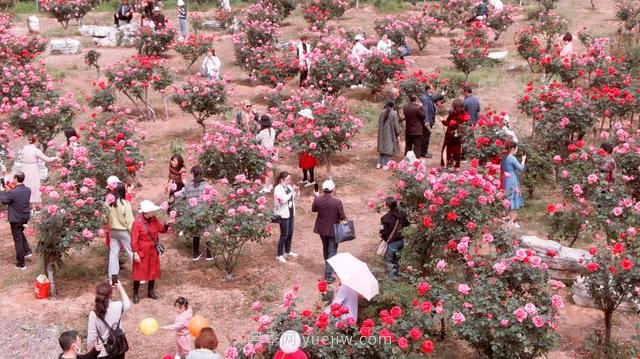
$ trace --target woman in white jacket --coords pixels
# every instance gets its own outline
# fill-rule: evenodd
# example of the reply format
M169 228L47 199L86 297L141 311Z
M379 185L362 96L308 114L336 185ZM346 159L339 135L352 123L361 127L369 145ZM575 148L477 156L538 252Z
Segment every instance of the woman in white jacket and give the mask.
M296 253L291 251L291 245L294 227L295 201L299 196L299 188L295 185L291 186L291 175L285 171L281 171L276 179L277 184L274 190L274 215L280 216L280 237L277 246L277 260L283 264L287 262L286 257L298 257Z
M211 48L207 54L207 55L203 61L202 66L202 70L209 80L219 80L220 76L221 61L216 55L214 48Z

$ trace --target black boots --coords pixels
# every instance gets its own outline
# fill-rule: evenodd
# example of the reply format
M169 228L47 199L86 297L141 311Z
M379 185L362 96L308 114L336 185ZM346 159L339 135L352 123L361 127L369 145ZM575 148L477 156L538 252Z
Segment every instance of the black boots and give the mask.
M161 298L154 292L155 279L150 281L148 281L148 298L156 300Z
M133 298L132 300L134 304L138 304L139 302L139 292L140 282L138 281L134 281L133 284Z

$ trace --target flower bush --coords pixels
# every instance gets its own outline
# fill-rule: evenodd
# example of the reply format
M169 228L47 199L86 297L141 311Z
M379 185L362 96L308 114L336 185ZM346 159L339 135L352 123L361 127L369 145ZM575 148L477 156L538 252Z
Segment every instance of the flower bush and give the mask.
M416 70L408 76L401 74L396 76L394 80L395 86L400 90L399 103L402 104L406 104L409 100L409 98L412 94L418 98L425 92L425 85L429 84L439 92L447 90L446 97L454 96L456 87L448 78L441 78L441 70L431 73L426 73L422 70Z
M615 15L616 19L623 22L624 27L628 30L632 30L640 24L640 5L638 2L631 0L616 0L616 6Z
M404 23L402 20L392 15L388 15L386 16L377 18L374 23L374 29L379 38L386 34L391 41L397 46L401 46L405 44Z
M518 53L524 60L526 60L530 70L534 72L534 66L539 65L542 57L542 52L540 46L540 42L532 27L526 27L521 31L516 33L515 38L515 42Z
M556 38L565 34L568 28L568 24L566 20L558 15L550 12L542 12L533 26L533 32L539 35L546 40L546 49L548 53L552 49L554 41Z
M299 64L295 52L289 49L282 51L275 51L268 52L261 57L254 59L251 66L252 70L251 77L261 83L273 87L286 83L296 76L299 71Z
M310 90L302 90L292 94L290 98L282 103L285 111L274 113L276 119L281 121L284 125L277 137L282 143L286 143L286 148L297 153L307 153L319 159L324 159L330 177L331 175L331 161L335 154L352 146L354 137L363 125L362 120L350 114L346 103L346 99L342 97L324 96L316 91ZM307 119L296 115L302 108L310 108L314 116L314 120Z
M8 17L4 16L0 18L0 62L3 66L13 64L25 64L31 62L43 52L45 51L47 44L46 40L41 36L37 34L31 34L27 36L17 36L10 28L10 21Z
M109 81L108 85L111 86L121 92L132 102L139 112L144 113L138 104L140 103L146 108L145 115L147 119L155 119L155 113L152 107L148 94L150 88L162 92L171 84L173 80L169 70L163 66L163 62L157 58L153 57L139 56L133 56L125 60L117 62L108 66L105 75Z
M241 175L250 180L260 179L267 170L277 158L275 149L267 149L255 143L255 135L251 134L243 135L240 129L217 122L212 124L214 132L205 134L199 146L191 146L191 151L203 168L203 175L211 180L225 179L232 184L237 175Z
M182 86L172 86L172 100L185 112L191 114L199 125L205 130L205 121L209 118L215 115L221 114L230 109L227 102L228 92L225 87L226 83L223 81L213 80L209 80L197 77L189 77Z
M176 30L168 24L165 27L153 29L148 26L142 26L138 32L135 39L135 44L139 55L149 56L153 55L160 56L168 51L177 34Z
M342 35L343 31L336 35L323 32L324 36L321 41L317 42L316 46L310 54L311 65L310 66L313 70L310 74L315 87L332 94L339 94L343 89L359 82L365 69L364 65L357 62L351 55L352 44Z
M97 70L97 74L99 77L100 70L100 66L98 63L99 58L101 57L101 53L95 50L91 49L85 54L84 58L84 62L89 68L93 67Z
M190 35L184 41L176 43L174 48L176 52L178 52L187 63L187 69L189 69L198 59L201 55L206 54L212 46L213 36L198 36Z
M94 8L99 3L94 0L44 0L39 2L40 7L56 18L57 21L66 29L70 20L74 19L80 23L86 14Z
M109 86L103 81L94 84L94 88L91 96L87 96L86 99L88 105L100 112L105 111L111 111L117 99L116 93L113 86Z
M486 21L488 27L494 31L494 41L498 41L500 36L506 29L512 25L514 21L513 16L514 9L512 5L507 4L498 14L490 13Z
M422 51L426 46L430 38L440 32L445 22L443 21L425 14L420 15L415 15L404 17L403 30L404 34L415 41L419 50Z
M371 89L372 93L379 92L388 82L388 80L392 79L398 74L402 73L406 67L405 61L398 57L386 55L375 50L371 55L366 57L364 61L365 72L363 81L364 85Z
M428 3L424 5L423 12L434 18L447 24L450 30L458 28L463 28L468 20L474 18L476 15L477 2L473 0L444 0L439 3L430 4Z
M464 73L466 82L470 73L483 65L486 61L489 47L487 41L486 26L479 22L474 22L462 37L451 40L450 58L457 69Z
M503 130L505 113L495 113L489 112L481 115L473 131L466 131L464 135L463 146L463 150L468 157L474 159L478 159L481 165L489 162L500 166L501 159L506 150L505 148L506 144L512 141L511 136L507 135Z
M322 28L327 21L331 19L339 19L349 7L349 3L344 0L306 0L301 3L301 9L304 19L308 22L311 27Z
M220 25L221 29L226 29L230 27L233 23L234 19L238 14L237 10L232 8L228 10L223 8L219 8L214 10L214 18Z

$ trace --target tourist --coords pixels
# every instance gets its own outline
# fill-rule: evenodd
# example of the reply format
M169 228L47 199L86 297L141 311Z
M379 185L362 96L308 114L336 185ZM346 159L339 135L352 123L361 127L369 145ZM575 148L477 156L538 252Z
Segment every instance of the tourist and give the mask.
M133 7L130 5L129 0L122 0L117 9L116 18L118 21L118 26L122 26L130 23L133 17Z
M143 200L140 205L140 213L134 221L132 229L132 249L134 253L134 261L132 271L132 278L134 282L133 289L133 304L139 303L139 293L140 281L148 281L148 298L155 299L159 299L159 296L154 292L155 280L160 277L160 254L157 248L159 241L159 233L167 233L170 224L174 223L175 219L169 219L163 225L153 213L161 209L152 202L148 200Z
M572 41L573 38L571 33L567 32L563 37L562 40L564 44L561 51L559 55L561 57L559 58L571 57L574 53L574 51Z
M381 53L388 57L389 56L391 55L393 49L394 43L389 39L387 34L385 33L379 41L378 40L377 46L377 50Z
M493 8L493 12L491 14L492 17L494 17L501 13L503 11L504 5L502 1L500 0L489 0L489 5Z
M606 142L601 144L601 149L600 154L603 158L604 162L600 168L600 172L604 173L605 179L608 185L608 189L612 190L615 183L615 174L617 166L615 159L612 155L614 147L612 143Z
M300 38L300 44L297 45L297 54L300 72L300 87L304 87L307 83L307 79L311 63L311 46L306 35L302 35Z
M336 291L333 298L332 304L338 304L344 307L348 308L349 312L343 315L340 319L345 320L348 318L353 318L357 323L358 313L358 306L359 294L354 290L345 284L341 282Z
M103 344L107 342L110 334L109 328L113 328L116 325L121 328L123 327L122 322L123 313L130 309L131 303L124 289L119 281L115 285L120 295L122 301L111 301L113 286L107 282L103 282L97 286L96 290L95 305L94 310L90 312L89 317L87 335L87 347L95 347L99 342ZM116 355L110 354L103 348L98 356L99 358L120 359L125 358L125 354Z
M230 1L231 0L219 0L219 3L222 9L227 11L231 10Z
M401 130L398 118L397 112L393 109L394 105L393 101L387 100L383 109L379 115L378 124L378 129L377 146L379 157L375 168L387 170L388 168L388 162L392 156L400 151L399 138Z
M206 77L207 75L208 80L219 80L220 78L221 60L216 56L216 52L214 48L210 48L201 66L202 72Z
M315 168L317 165L317 159L313 156L308 153L304 152L299 154L299 159L298 163L303 173L303 179L298 183L306 187L311 186L315 184ZM301 117L307 120L307 124L313 125L314 117L312 110L308 108L306 108L299 111L298 114Z
M178 19L180 32L181 36L179 38L180 41L187 38L188 33L187 20L187 8L185 3L184 0L178 0L177 3Z
M385 205L389 211L381 218L381 228L379 234L382 239L387 243L387 250L384 257L384 261L389 271L389 276L393 279L397 278L398 274L398 265L399 257L398 252L404 247L404 241L402 233L402 229L410 225L410 224L405 214L399 208L397 200L393 197L387 197L385 200Z
M153 13L153 9L155 8L155 5L153 0L146 0L146 1L143 7L142 6L141 22L142 24L142 19L146 19L150 21L151 17Z
M10 224L11 232L14 241L14 245L16 253L16 268L24 270L28 268L25 263L25 259L33 256L27 240L24 234L24 230L31 216L29 200L32 196L32 190L24 184L25 176L24 172L17 172L13 177L16 183L15 187L9 191L5 190L4 185L0 194L0 202L8 205L8 220Z
M342 203L339 199L335 198L332 194L335 188L335 183L331 180L325 180L322 185L323 195L315 197L312 206L312 212L318 213L317 214L313 232L319 234L323 245L323 257L325 261L325 269L324 274L325 280L329 283L334 282L333 269L326 260L337 254L338 246L335 236L334 225L346 219Z
M30 201L32 209L36 209L36 205L42 203L40 190L41 184L41 178L39 161L50 162L57 160L57 157L48 157L42 153L42 152L37 146L37 138L32 135L28 137L28 144L23 147L22 152L21 169L25 176L24 181L25 186L31 189L31 196Z
M265 114L260 117L259 123L261 127L256 137L256 143L261 146L263 150L268 151L271 156L274 156L276 153L275 149L276 131L272 126L272 122L270 117ZM273 188L272 182L273 180L272 172L272 168L267 167L265 177L262 193L270 193Z
M187 359L221 359L220 355L215 352L218 346L218 340L216 335L213 329L209 327L205 327L200 330L200 333L196 339L194 345L196 349L189 352Z
M464 109L470 117L469 126L475 125L480 117L481 106L479 101L477 97L476 97L471 93L473 92L472 88L468 86L463 86L464 104Z
M510 118L508 114L504 113L503 116L502 122L503 126L500 131L506 138L507 142L511 142L518 143L518 139L515 133L510 127Z
M417 157L421 154L421 147L423 131L423 128L429 125L425 121L425 112L420 101L418 101L415 95L411 94L409 97L409 102L403 107L403 111L406 125L405 132L405 154L409 151L413 150Z
M276 179L277 183L274 190L274 215L279 217L280 236L277 246L277 260L283 264L287 262L287 258L291 257L294 258L299 255L291 250L292 239L294 227L295 209L295 201L300 195L299 188L295 185L291 186L291 175L285 171L281 171Z
M176 339L176 353L175 358L186 358L192 348L191 343L191 338L188 326L189 321L192 317L192 310L186 298L179 296L174 303L174 308L176 312L174 324L165 326L161 329L175 331Z
M82 344L81 339L77 331L73 330L69 330L62 333L59 338L59 344L63 352L58 357L58 359L96 359L103 347L100 341L96 342L95 346L91 347L91 350L85 354L79 354L82 350Z
M517 153L518 147L517 143L513 142L507 145L508 154L502 158L501 165L501 171L503 175L503 186L505 193L505 197L503 197L509 201L509 224L516 228L520 228L516 221L517 214L516 211L524 205L524 202L520 187L518 176L524 169L526 158L526 154L523 154L521 163L516 159L515 154Z
M181 191L184 187L184 176L186 173L186 169L184 163L183 157L179 154L173 154L170 159L169 174L167 183L165 187L165 192L169 192L169 202L171 203L175 200L174 193Z
M452 104L452 108L446 120L442 120L442 124L446 127L445 136L441 152L441 166L459 168L461 160L463 132L467 122L469 122L470 117L464 109L464 103L462 99L456 98Z
M199 200L204 193L206 189L212 187L203 177L203 169L199 166L193 166L190 171L192 178L179 193L180 197L187 200L194 198ZM196 261L200 259L202 255L200 248L200 237L195 235L192 239L193 247L193 260ZM205 260L209 261L214 260L209 245L205 240L206 254Z
M478 6L476 12L476 14L475 18L471 19L470 22L477 20L477 21L481 21L485 20L488 14L488 1L490 0L482 0Z
M243 130L246 133L256 133L258 129L259 118L260 118L257 112L249 100L243 100L242 103L242 110L236 114L236 127Z
M433 127L435 124L435 120L438 103L444 100L443 95L434 95L432 86L429 84L425 84L425 92L420 98L425 115L425 125L423 128L423 135L421 145L421 152L420 157L428 158L432 158L432 154L428 150Z
M118 258L120 249L123 248L129 258L130 264L133 260L133 255L131 247L131 231L134 219L131 205L126 199L126 191L123 183L118 182L113 190L107 196L107 200L105 204L106 210L105 209L109 231L110 245L108 272L109 278L118 275L120 266Z
M280 336L279 341L279 348L274 355L273 359L306 359L308 358L305 352L300 348L301 340L300 336L297 332L292 330L284 331Z
M79 138L79 136L76 131L75 128L71 127L65 127L63 131L64 134L67 142L67 146L77 146L77 142Z
M356 35L354 39L356 42L354 46L352 48L351 54L355 61L359 63L363 62L364 58L369 55L371 54L371 50L368 49L363 43L365 39L362 35L358 34L359 35Z
M153 8L152 14L150 18L153 24L153 28L156 30L161 30L165 28L166 26L166 20L165 16L161 13L161 9L157 6Z

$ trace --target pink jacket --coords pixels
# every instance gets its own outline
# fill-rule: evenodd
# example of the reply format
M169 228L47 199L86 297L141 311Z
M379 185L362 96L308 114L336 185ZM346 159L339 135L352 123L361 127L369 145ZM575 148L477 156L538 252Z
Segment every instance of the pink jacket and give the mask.
M176 335L181 336L189 334L188 323L192 316L192 310L190 306L186 311L175 315L175 324L169 325L167 329L176 331Z

